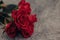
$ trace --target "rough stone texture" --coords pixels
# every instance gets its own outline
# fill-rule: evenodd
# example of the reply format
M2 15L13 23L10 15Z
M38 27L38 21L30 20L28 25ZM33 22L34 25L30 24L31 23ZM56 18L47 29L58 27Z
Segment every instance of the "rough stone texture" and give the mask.
M60 0L28 0L26 1L30 2L32 10L32 13L37 15L38 20L35 24L35 26L34 30L35 30L33 34L30 38L25 39L25 38L16 37L15 39L11 39L9 38L7 39L7 36L5 36L2 38L1 39L2 29L0 29L0 40L56 40L60 40ZM17 3L21 0L3 0L5 3L5 4L9 5L7 4L19 4Z

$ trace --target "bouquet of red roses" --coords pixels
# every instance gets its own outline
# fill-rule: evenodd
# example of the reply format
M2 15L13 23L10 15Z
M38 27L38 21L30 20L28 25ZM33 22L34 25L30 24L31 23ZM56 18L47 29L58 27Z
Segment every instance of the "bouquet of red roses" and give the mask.
M34 31L34 22L38 21L37 20L36 15L31 15L31 10L30 5L27 1L26 3L25 0L21 0L18 5L18 9L17 10L13 10L11 16L13 20L14 21L10 21L7 25L6 23L5 31L10 38L13 38L17 36L18 33L19 35L19 33L25 38L27 38L31 36Z

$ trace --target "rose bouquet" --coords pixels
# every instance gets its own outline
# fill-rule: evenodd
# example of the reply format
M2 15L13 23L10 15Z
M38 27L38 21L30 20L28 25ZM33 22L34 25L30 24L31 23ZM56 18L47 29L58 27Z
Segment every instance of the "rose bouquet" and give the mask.
M24 38L28 38L29 37L33 34L34 30L34 24L37 20L35 13L34 15L31 14L31 10L30 5L27 1L26 3L25 0L21 0L18 5L18 9L16 10L12 10L11 15L11 17L13 20L6 24L5 28L4 32L5 31L7 35L11 38L13 38L17 36L17 34L21 34Z

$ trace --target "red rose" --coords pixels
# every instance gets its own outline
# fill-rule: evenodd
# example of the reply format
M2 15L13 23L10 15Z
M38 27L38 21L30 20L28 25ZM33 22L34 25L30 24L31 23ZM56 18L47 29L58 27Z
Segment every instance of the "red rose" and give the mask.
M36 15L28 15L29 21L33 23L37 21Z
M13 10L12 13L12 18L15 19L16 19L17 16L22 15L30 15L31 11L31 9L29 8L25 8L23 7L17 10Z
M26 38L30 37L33 33L34 29L34 25L32 24L31 23L28 27L27 25L21 27L21 32L24 38Z
M24 8L20 8L22 9L17 10L16 15L12 14L16 25L17 25L18 29L20 29L21 25L22 25L26 22L30 23L29 22L27 14L28 16L29 14L28 9L27 12Z
M25 0L21 0L18 5L18 7L24 7L25 6L30 7L30 5L27 1L26 3Z
M19 2L18 9L23 9L27 11L28 13L32 13L31 12L30 4L27 2L25 2L25 0L21 0L21 2Z
M15 24L11 22L12 23L8 23L5 28L5 31L10 38L14 38L16 35L16 25Z
M27 1L25 4L20 4L22 5L18 6L19 10L22 6L23 7L26 9L30 8L30 5Z
M23 12L25 13L23 14L30 14L31 13L31 9L28 3L24 4L26 5L20 6L19 7L18 11ZM22 13L21 12L21 14L22 14Z
M28 25L29 22L27 16L23 15L18 15L15 20L14 20L16 25L19 30L20 30L21 26L27 23Z

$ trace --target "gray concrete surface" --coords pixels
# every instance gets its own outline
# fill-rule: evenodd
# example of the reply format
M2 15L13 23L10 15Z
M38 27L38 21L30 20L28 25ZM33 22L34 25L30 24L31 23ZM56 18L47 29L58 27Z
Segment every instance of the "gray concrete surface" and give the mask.
M30 2L32 10L32 13L37 15L38 20L35 24L35 26L34 30L35 30L32 36L31 37L26 39L24 37L23 39L19 37L17 37L14 39L7 38L7 36L5 36L2 38L1 39L2 29L0 29L0 40L60 40L60 0L28 0L26 1ZM3 0L5 3L5 4L9 5L7 4L19 4L17 3L21 0ZM5 35L6 35L6 34L5 33Z

